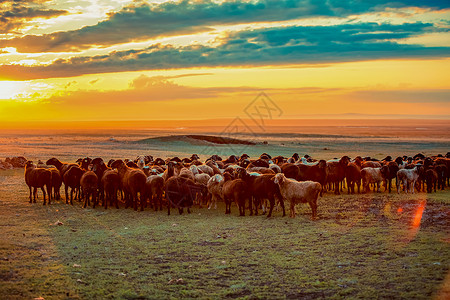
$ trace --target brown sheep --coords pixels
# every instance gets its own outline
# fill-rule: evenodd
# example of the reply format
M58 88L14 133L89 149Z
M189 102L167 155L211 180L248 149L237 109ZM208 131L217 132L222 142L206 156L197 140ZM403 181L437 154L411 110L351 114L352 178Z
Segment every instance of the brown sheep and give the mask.
M165 194L168 201L168 215L170 215L170 210L171 206L178 208L179 214L183 214L183 208L187 208L188 213L190 213L190 207L192 207L195 198L198 193L204 191L204 188L193 181L187 178L179 176L173 176L169 178L165 184Z
M110 166L117 169L122 183L122 187L125 193L126 199L126 209L130 204L134 206L134 210L137 210L138 205L139 201L138 192L140 196L141 211L143 211L145 206L145 196L146 177L143 171L137 168L130 168L121 160L117 160Z
M77 166L78 168L79 165L75 163L64 163L55 158L50 158L52 159L47 160L46 164L55 166L59 171L64 183L65 183L64 179L64 175L66 171L68 171L70 167L75 166Z
M98 185L98 178L96 174L92 171L86 171L82 176L80 180L80 186L83 193L84 199L85 199L83 208L84 207L85 209L87 205L90 205L90 199L92 195L93 209L98 203L97 193Z
M354 194L355 192L355 185L356 183L358 189L358 193L360 193L361 179L361 159L357 157L354 162L350 162L347 166L345 172L347 184L348 192L348 194Z
M298 181L311 181L320 182L322 189L320 192L320 196L322 196L326 183L328 175L327 162L324 160L319 160L317 164L313 165L298 164L297 166L299 171L297 178L292 178ZM285 176L290 178L287 175Z
M437 189L436 188L438 180L438 175L436 171L433 169L431 168L425 171L425 180L427 187L427 193L431 193L434 187L434 191L435 193Z
M345 174L346 168L350 160L348 156L344 156L338 161L331 161L327 162L327 182L331 184L334 184L334 193L337 195L341 194L340 193L340 184L345 178Z
M49 169L52 173L52 185L50 193L52 193L52 195L53 199L60 200L61 198L60 194L60 190L62 183L62 178L58 169L54 168L49 168L48 171Z
M226 214L231 214L231 203L234 202L238 205L239 211L239 216L245 216L245 202L248 198L249 203L251 202L247 184L241 179L233 179L229 173L224 173L224 183L222 189L225 203L226 207Z
M47 204L46 203L46 192L44 186L47 190L48 197L49 199L48 204L50 204L51 200L52 173L50 170L43 168L38 168L34 166L32 161L27 161L25 165L25 181L29 188L29 195L30 203L36 203L37 188L41 188L43 194L44 200L43 205ZM33 189L33 202L32 199L32 187Z
M390 194L392 183L392 179L396 178L397 172L399 171L399 167L397 163L394 161L388 161L385 165L381 167L381 172L385 181L385 192L387 188L388 189Z
M293 179L286 178L283 173L279 173L275 175L274 182L279 186L280 192L284 201L290 201L290 217L295 218L295 205L298 203L307 203L310 205L312 212L312 219L314 220L317 216L317 200L321 191L322 187L320 183L312 181L303 181L299 182Z
M147 177L146 184L146 199L150 199L149 200L151 207L153 207L155 211L160 210L162 210L163 203L164 185L164 180L161 176L157 175L149 175L151 176Z
M108 205L108 201L112 205L114 205L117 209L119 208L118 203L117 193L120 188L121 190L121 180L117 170L107 169L103 172L101 179L102 193L103 191L104 195L102 199L104 208L107 209Z
M80 185L80 181L82 176L84 172L78 165L74 165L76 166L71 166L68 170L64 172L63 180L65 184L65 190L66 204L67 204L69 199L68 194L68 190L69 186L71 188L70 197L70 204L73 205L73 194L74 190L79 196Z
M275 205L275 198L278 199L283 210L283 216L285 216L285 211L284 202L282 197L280 193L278 185L274 181L274 174L256 175L249 174L245 169L238 169L238 177L245 181L250 191L250 196L254 198L254 203L255 215L258 215L258 206L263 203L263 200L267 199L270 205L269 210L267 217L271 217L273 209ZM250 215L252 215L252 208L250 205Z

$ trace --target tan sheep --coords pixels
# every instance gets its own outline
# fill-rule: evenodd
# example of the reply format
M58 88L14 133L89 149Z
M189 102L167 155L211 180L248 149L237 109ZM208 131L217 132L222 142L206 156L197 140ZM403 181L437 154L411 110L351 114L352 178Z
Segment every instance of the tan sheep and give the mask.
M290 217L295 218L295 205L298 203L308 203L312 210L312 219L314 220L317 215L317 200L322 187L320 183L313 181L297 181L293 179L286 178L283 173L276 173L274 181L279 186L281 195L282 195L284 201L290 201Z

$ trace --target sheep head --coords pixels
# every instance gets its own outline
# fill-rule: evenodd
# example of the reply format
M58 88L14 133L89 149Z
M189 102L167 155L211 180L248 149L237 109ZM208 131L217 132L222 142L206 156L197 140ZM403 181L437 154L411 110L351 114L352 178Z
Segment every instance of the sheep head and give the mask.
M274 178L274 183L277 184L282 184L286 179L285 175L282 173L277 173Z

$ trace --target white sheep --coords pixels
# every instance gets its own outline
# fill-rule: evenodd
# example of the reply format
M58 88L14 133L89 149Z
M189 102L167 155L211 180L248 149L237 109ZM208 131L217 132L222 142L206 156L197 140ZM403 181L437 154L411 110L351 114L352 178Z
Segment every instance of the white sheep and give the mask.
M414 193L414 188L415 184L419 177L419 170L417 166L412 169L400 169L397 173L397 183L398 181L397 188L397 192L400 193L400 183L401 181L406 192L407 194L408 192L408 188L409 186L409 191L410 193Z
M295 205L298 203L308 203L312 210L312 219L314 220L317 215L317 200L322 187L320 183L312 181L297 181L293 179L286 178L283 173L276 173L274 181L279 186L280 192L282 196L284 201L290 201L290 217L295 218Z
M216 174L209 179L207 183L207 188L211 198L210 202L207 209L211 209L211 208L214 203L214 209L217 209L217 199L223 200L223 196L222 187L224 183L224 179L222 175L218 174Z
M377 192L381 192L380 187L382 182L384 182L384 178L381 172L381 168L366 167L361 170L362 183L363 189L366 192L370 191L369 184L372 183L377 185Z
M198 164L197 169L203 173L205 173L211 176L215 175L214 174L214 172L213 168L207 165L199 165Z

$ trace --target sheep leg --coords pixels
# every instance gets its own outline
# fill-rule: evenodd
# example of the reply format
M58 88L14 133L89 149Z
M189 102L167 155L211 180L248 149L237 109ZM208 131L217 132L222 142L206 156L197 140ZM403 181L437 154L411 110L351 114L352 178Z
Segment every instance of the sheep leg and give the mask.
M33 187L29 186L29 199L30 199L29 203L32 203L32 188Z
M316 203L313 201L312 201L309 203L312 210L312 220L315 220L316 219L317 211L317 203Z
M269 198L269 204L270 206L269 211L267 215L267 219L268 218L272 216L272 212L275 204L275 200L273 196Z
M46 193L43 185L41 188L41 189L43 193L44 200L43 205L46 205Z
M33 202L36 203L36 197L37 191L37 187L34 187L33 190Z
M68 196L68 187L65 183L65 192L66 204L68 204L69 197Z
M71 188L70 195L70 204L73 205L73 194L74 188Z
M291 218L295 218L295 204L293 200L291 200L290 205L290 216Z

